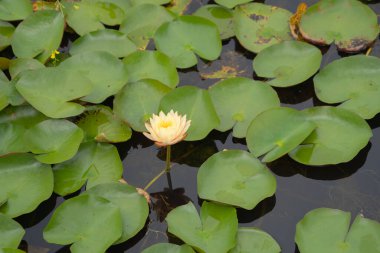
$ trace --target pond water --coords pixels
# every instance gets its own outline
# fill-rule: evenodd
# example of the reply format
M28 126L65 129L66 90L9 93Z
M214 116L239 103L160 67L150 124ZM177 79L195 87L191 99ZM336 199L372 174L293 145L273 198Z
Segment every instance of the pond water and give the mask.
M276 195L263 201L252 211L238 210L239 226L254 226L264 230L274 237L281 247L283 253L297 253L298 251L294 242L295 225L310 210L321 207L336 208L351 212L354 218L358 213L380 222L380 115L369 121L374 136L368 145L351 162L334 166L312 167L305 166L285 157L267 165L278 179ZM125 243L112 248L107 252L114 253L126 252L138 253L150 245L160 242L180 242L167 233L167 227L163 219L169 210L193 200L198 209L202 201L198 198L196 188L196 177L199 166L211 155L224 149L236 149L247 150L244 140L233 138L230 132L222 133L214 131L206 139L196 142L184 142L173 146L173 165L171 175L171 189L167 177L162 177L148 190L155 203L146 226L138 235ZM134 133L132 139L118 146L124 165L124 177L128 183L137 187L143 187L165 167L164 157L165 151L155 147L153 143L140 134ZM51 217L53 210L65 199L54 195L45 202L34 212L16 219L27 228L22 247L30 253L41 253L50 252L59 253L70 252L69 248L45 243L42 238L42 231ZM301 109L324 104L315 97L311 79L304 83L290 88L280 88L276 89L284 106ZM254 55L241 48L235 39L224 42L224 58L235 63L241 71L241 76L254 77L251 66ZM206 88L219 80L216 79L202 79L198 69L203 73L211 72L218 65L201 62L197 66L181 73L181 85L194 85ZM293 12L301 1L295 0L268 0L260 2L285 8ZM345 55L339 55L335 46L322 48L324 53L322 67L334 60ZM210 1L193 1L189 13ZM368 5L380 15L380 4L377 0ZM377 39L372 55L380 56L380 43ZM318 1L303 1L310 5ZM238 53L231 56L231 50Z

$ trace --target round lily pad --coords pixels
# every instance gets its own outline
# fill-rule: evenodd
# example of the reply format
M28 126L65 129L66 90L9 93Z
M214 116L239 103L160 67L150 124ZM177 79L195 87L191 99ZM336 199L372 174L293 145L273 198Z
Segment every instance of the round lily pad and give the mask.
M233 136L235 137L242 138L246 136L247 129L252 120L260 113L268 109L280 106L280 102L276 92L271 87L266 85L262 82L256 81L246 78L232 78L221 81L216 84L209 89L210 95L220 120L220 124L216 129L223 132L233 128Z
M318 253L322 252L327 253L334 253L338 252L345 253L352 253L379 252L380 246L380 224L376 221L365 218L360 215L356 217L351 226L350 225L351 214L340 210L325 208L318 208L320 209L315 209L306 214L304 218L297 224L296 231L295 240L298 246L300 253Z
M1 20L10 21L20 20L24 19L33 13L32 6L32 2L29 0L16 0L18 1L10 0L1 0L0 11L0 18Z
M214 60L218 58L221 52L222 46L218 28L214 23L204 18L196 16L185 16L187 15L178 17L175 21L164 23L156 32L154 38L155 44L158 50L161 51L170 57L178 68L188 68L197 64L197 55L203 59L208 60Z
M308 120L316 125L316 129L304 140L304 142L288 154L295 160L306 165L320 165L335 164L347 162L354 158L358 153L362 149L367 145L369 140L372 136L372 132L367 122L355 113L349 111L345 109L325 106L321 106L307 109L303 111Z
M276 179L266 167L256 158L248 152L240 150L229 150L219 152L213 155L207 160L202 165L199 169L197 179L198 185L197 189L198 193L201 198L244 208L250 210L254 208L258 203L264 199L273 195L276 190Z
M199 8L193 15L203 17L207 19L208 19L216 24L220 33L220 36L222 40L227 39L234 36L233 15L233 11L225 7L213 4L208 4L210 5L205 5Z
M231 253L280 253L281 249L277 242L267 233L259 229L255 228L248 227L238 228L237 243L234 249L228 252Z
M158 51L138 51L123 59L128 77L128 82L135 82L144 79L151 79L159 81L164 84L171 88L176 87L179 82L179 78L176 67L169 57L162 53Z
M14 248L16 249L19 245L25 233L25 232L21 225L12 219L5 215L0 213L0 249L5 248Z
M341 51L353 52L361 50L369 46L369 44L377 38L379 31L377 16L375 12L371 8L359 1L355 0L322 0L309 7L303 16L299 25L300 30L302 37L314 43L323 45L330 44L334 42Z
M82 130L73 123L65 119L59 120L50 119L39 123L28 129L24 136L26 145L32 153L37 154L36 159L42 163L55 164L68 160L74 156L77 152L84 135Z
M345 108L358 114L365 119L373 118L376 114L380 112L380 59L376 57L360 55L347 57L332 62L320 71L314 78L315 91L318 98L320 100L327 103L342 103L339 107Z
M277 87L289 87L301 83L305 81L318 71L322 60L322 55L319 49L307 43L298 41L285 41L266 48L259 53L255 58L253 62L253 68L257 75L261 77L269 78L272 80L266 81L269 85Z
M44 239L48 242L63 245L71 244L70 249L72 253L104 253L113 243L119 239L122 233L122 222L120 209L109 201L101 197L90 195L81 195L65 201L54 212L48 224L45 228L43 232Z
M149 79L145 79L134 83L129 83L115 96L114 103L114 110L115 114L130 125L133 130L140 132L146 131L145 122L151 117L153 113L157 114L160 102L163 96L171 90L170 88L163 84L157 81ZM149 93L149 96L145 95Z
M292 14L292 13L287 10L277 7L258 3L248 3L248 4L237 6L234 11L234 19L235 33L237 38L243 47L250 51L257 53L267 47L285 40L292 40L288 22Z
M301 112L291 108L280 107L278 108L270 109L260 114L253 120L248 129L246 140L249 150L257 157L264 155L262 159L263 162L271 162L286 154L295 148L305 140L317 126L312 122L307 120L307 116Z
M114 30L108 29L91 32L81 37L74 41L70 48L70 54L73 55L89 51L106 51L112 54L117 57L124 57L135 51L136 51L136 46L129 39L126 35L120 32Z
M192 246L199 252L216 253L226 252L232 248L233 248L236 242L236 234L238 227L238 222L235 209L228 206L223 206L207 202L203 202L199 216L195 207L191 201L188 204L177 207L170 212L166 218L168 225L168 231L178 237L186 243Z
M190 246L186 245L179 246L179 245L168 243L158 243L142 251L142 253L163 253L161 252L170 253L194 253L194 251Z
M32 211L37 208L39 204L51 196L53 189L53 174L50 165L42 164L36 160L32 154L16 154L3 157L0 158L0 212L11 217L16 217Z
M219 125L219 120L208 91L192 86L182 86L167 93L162 99L160 103L159 110L163 110L166 114L171 110L177 111L181 115L187 115L187 120L191 120L190 126L187 132L186 140L191 141L200 140L204 138L215 128Z

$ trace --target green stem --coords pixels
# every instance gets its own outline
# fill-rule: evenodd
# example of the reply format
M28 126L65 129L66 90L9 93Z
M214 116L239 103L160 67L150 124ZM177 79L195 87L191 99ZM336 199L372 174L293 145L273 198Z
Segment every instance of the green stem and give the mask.
M166 169L163 170L155 177L144 187L144 191L147 191L148 188L163 175L166 173Z

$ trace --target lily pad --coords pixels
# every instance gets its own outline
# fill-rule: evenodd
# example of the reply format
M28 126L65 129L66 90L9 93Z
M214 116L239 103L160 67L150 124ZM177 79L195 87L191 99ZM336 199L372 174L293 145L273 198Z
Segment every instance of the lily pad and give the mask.
M119 207L121 215L123 227L122 233L121 237L113 244L118 244L124 242L129 239L136 235L144 226L149 213L149 207L147 202L145 198L140 194L136 190L136 188L126 184L116 183L108 183L104 184L101 184L94 187L87 191L86 194L101 197L109 201L115 205Z
M248 129L246 140L249 150L257 157L265 155L262 160L264 162L271 162L286 154L294 149L306 139L317 126L312 122L307 120L307 116L301 112L291 108L281 107L280 108L276 108L265 111L254 119Z
M174 19L174 15L163 7L158 5L148 4L141 4L129 9L126 13L125 18L121 24L119 30L128 36L129 39L134 42L139 49L144 50L147 46L149 42L153 37L156 31L162 24L170 21Z
M320 0L319 2L309 7L303 16L299 25L300 30L302 37L314 43L323 45L330 44L334 42L340 50L348 52L355 52L366 48L377 38L379 31L377 16L375 12L371 8L357 0Z
M128 125L120 119L115 115L113 113L111 108L101 105L93 106L87 107L85 112L77 123L78 126L84 130L85 134L85 140L88 141L95 140L99 142L110 142L115 143L120 142L124 142L130 139L132 132Z
M13 34L15 29L13 25L11 23L5 22L0 20L0 52L11 44L11 37Z
M248 152L240 150L229 150L219 152L211 156L199 169L197 179L198 185L197 189L198 193L201 198L239 207L249 210L253 209L256 205L264 199L273 195L276 190L276 179L266 167L256 158Z
M64 26L64 17L61 12L52 10L44 10L36 12L31 15L18 25L13 34L11 43L14 54L20 58L32 58L36 57L37 60L44 62L51 56L52 52L59 47L63 36Z
M120 32L114 30L108 29L91 32L81 37L74 41L70 48L70 54L73 55L90 51L105 51L112 54L116 57L124 57L130 54L136 50L136 46L130 41L126 35Z
M161 5L166 4L172 1L170 0L128 0L132 6L144 4L150 4Z
M142 251L142 253L163 253L161 252L170 253L195 253L193 249L189 246L187 245L183 245L181 246L169 243L158 243Z
M16 217L30 212L36 209L40 203L49 198L52 194L54 181L53 180L53 174L50 165L42 164L36 160L32 154L16 154L0 158L0 212L10 217Z
M358 55L356 56L346 57L332 62L320 71L314 78L315 91L318 98L320 100L327 103L342 103L339 107L347 109L356 113L366 119L373 118L376 114L380 112L380 58L369 56Z
M253 62L253 67L257 75L261 77L269 78L272 80L266 81L269 85L277 87L289 87L301 83L305 81L318 71L322 60L322 55L319 49L307 43L298 41L285 41L266 48L259 53L255 58Z
M222 40L224 40L234 36L233 14L232 10L229 9L215 4L208 4L210 5L205 5L198 9L193 15L202 17L208 19L216 24L220 33L220 36Z
M231 9L238 5L250 2L253 0L215 0L216 3Z
M159 51L161 51L170 57L178 68L188 68L197 64L197 55L203 59L208 60L214 60L218 58L221 52L222 46L218 28L214 23L204 18L195 16L182 16L173 21L163 24L156 32L154 36L155 45Z
M306 214L304 218L297 224L295 240L301 253L318 253L316 252L334 253L338 252L343 253L352 253L379 252L380 246L380 224L373 220L367 219L358 214L350 228L351 213L339 210L326 208L318 208L320 209L315 209Z
M67 120L62 119L60 120L49 119L39 123L28 129L24 136L24 141L27 147L32 153L37 154L36 159L42 163L53 164L59 163L70 159L75 155L83 138L83 131L73 123Z
M182 115L187 115L187 120L191 120L191 125L187 132L188 134L185 140L191 141L200 140L206 137L212 130L218 126L220 121L213 105L208 91L192 86L182 86L171 91L162 98L159 108L167 114L172 109Z
M76 192L87 182L87 189L99 184L111 182L116 182L122 177L123 167L116 147L110 144L102 143L86 142L81 145L78 152L71 160L55 165L53 169L54 175L54 192L63 196Z
M358 153L362 149L367 145L369 140L372 136L372 131L366 121L356 114L345 109L325 106L321 106L307 109L303 111L309 121L316 125L316 129L304 140L302 144L289 153L290 157L299 162L308 165L318 165L335 164L347 162L354 158Z
M93 52L88 52L77 54L67 59L60 64L58 68L62 70L69 71L70 73L77 72L81 73L82 76L89 79L93 85L93 89L91 93L80 99L84 101L94 103L101 103L108 97L115 94L126 84L128 79L126 71L122 62L116 57L108 52L100 51L91 51Z
M219 205L207 202L203 202L200 212L200 217L199 217L196 209L192 202L189 202L188 204L177 207L169 213L166 219L168 226L168 231L178 237L186 243L190 245L200 252L215 253L226 252L235 246L236 241L235 237L238 229L238 222L235 209L231 207Z
M254 118L262 112L271 108L278 107L280 106L280 102L276 92L271 87L266 85L262 82L256 81L246 78L231 78L219 82L210 88L209 91L210 95L220 120L220 124L216 129L223 132L233 128L233 136L235 137L242 138L246 136L248 126Z
M54 118L63 118L78 115L84 111L84 107L76 103L71 101L87 95L93 90L91 81L86 78L78 71L68 71L61 68L42 68L24 72L16 84L16 87L19 93L35 108L49 117Z
M75 1L65 0L62 3L64 7L63 10L66 16L66 21L69 26L77 33L82 36L87 33L99 30L104 29L104 24L107 25L112 26L120 24L125 16L125 13L122 8L115 4L110 2L105 1L83 0L79 2Z
M65 201L55 211L48 224L45 228L43 232L44 239L48 242L63 245L71 244L70 249L72 253L104 253L115 241L119 239L122 233L122 221L119 208L104 198L90 195L81 195Z
M238 229L237 240L237 246L228 253L280 253L281 249L277 242L267 233L261 230L256 228L245 227Z
M128 77L128 82L135 82L144 79L151 79L159 81L164 84L171 88L175 88L179 82L179 78L176 67L168 56L158 51L138 51L123 59Z
M9 97L11 90L11 86L9 81L5 74L0 70L0 111L4 109L9 103Z
M10 248L6 248L2 249L0 247L0 253L25 253L24 251L17 249Z
M10 0L3 0L1 1L0 10L0 18L1 20L10 21L20 20L24 19L29 16L33 12L32 7L32 2L29 0L16 0L18 1Z
M160 102L163 96L171 90L165 85L157 81L153 80L146 79L133 83L129 83L115 96L114 105L114 111L116 115L126 122L131 126L133 130L140 132L146 131L145 122L150 118L153 113L157 114Z
M13 80L15 78L20 74L25 71L30 70L45 68L45 67L42 63L35 59L25 58L15 58L10 61L9 72Z
M252 52L257 53L265 48L283 41L292 40L288 22L292 14L292 13L287 10L277 7L258 3L248 3L248 4L237 6L234 11L234 17L235 33L237 38L243 47Z
M19 245L25 233L25 232L21 225L12 219L5 215L0 213L0 249L9 248L18 248Z

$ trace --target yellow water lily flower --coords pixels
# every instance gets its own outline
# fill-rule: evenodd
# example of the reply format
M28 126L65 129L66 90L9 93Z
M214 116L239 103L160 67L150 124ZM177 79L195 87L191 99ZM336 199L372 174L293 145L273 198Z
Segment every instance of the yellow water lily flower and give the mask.
M56 59L56 55L60 54L61 53L57 50L54 50L51 55L50 58L52 59Z
M144 124L148 132L142 132L146 137L154 141L156 145L160 147L172 145L181 141L186 138L187 134L186 133L190 126L191 120L186 121L186 115L180 115L172 110L166 115L162 111L157 115L153 114L149 120L150 121Z

